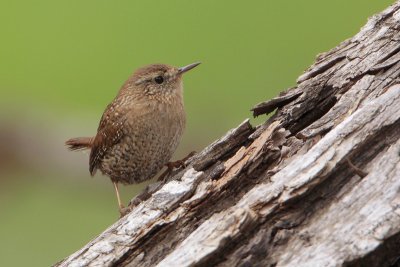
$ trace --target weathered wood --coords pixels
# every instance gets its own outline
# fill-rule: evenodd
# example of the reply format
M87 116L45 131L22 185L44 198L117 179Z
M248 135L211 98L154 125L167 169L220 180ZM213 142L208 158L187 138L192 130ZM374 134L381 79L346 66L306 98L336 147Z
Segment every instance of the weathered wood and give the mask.
M252 112L253 110L253 116L256 117L262 114L268 114L272 112L277 108L283 107L291 102L301 95L302 93L301 91L297 91L293 89L294 90L288 90L287 92L283 92L281 95L270 100L265 101L256 105L256 106L251 109Z
M56 266L342 266L391 266L400 260L400 84L400 0L393 5L370 19L357 35L328 52L318 56L317 60L299 79L296 87L286 91L276 98L257 105L253 110L255 115L276 111L265 123L253 129L247 120L220 139L187 161L187 167L172 174L165 184L159 183L150 186L142 197L133 201L132 211L114 224L80 250L60 262Z

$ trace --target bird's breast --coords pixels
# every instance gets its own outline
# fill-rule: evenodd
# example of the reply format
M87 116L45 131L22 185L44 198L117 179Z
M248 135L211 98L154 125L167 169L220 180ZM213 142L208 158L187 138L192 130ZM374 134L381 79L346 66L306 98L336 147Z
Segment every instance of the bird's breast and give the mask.
M127 114L122 140L112 148L109 155L111 160L114 165L107 164L107 168L114 169L110 170L122 183L137 183L151 178L169 161L178 146L185 127L185 114L183 104L178 102L173 105L163 104L150 106L143 108L141 113L137 110L131 114Z

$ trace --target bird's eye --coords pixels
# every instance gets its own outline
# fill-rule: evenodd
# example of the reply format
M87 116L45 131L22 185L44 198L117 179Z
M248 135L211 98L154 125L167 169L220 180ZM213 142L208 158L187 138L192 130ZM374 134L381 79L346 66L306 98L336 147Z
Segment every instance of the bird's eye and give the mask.
M158 76L154 78L154 81L158 84L162 84L164 82L164 78L162 76Z

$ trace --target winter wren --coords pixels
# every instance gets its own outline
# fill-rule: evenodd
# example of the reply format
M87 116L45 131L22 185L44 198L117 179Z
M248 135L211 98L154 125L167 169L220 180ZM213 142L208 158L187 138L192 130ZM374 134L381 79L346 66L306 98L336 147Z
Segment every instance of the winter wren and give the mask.
M146 66L136 70L133 74L124 84L113 101L108 105L103 114L99 124L96 136L92 137L81 137L68 140L66 144L71 150L90 149L89 170L92 177L98 169L104 174L110 177L115 189L121 214L124 208L120 199L118 188L118 183L127 184L139 183L153 177L171 158L179 143L185 127L185 114L183 100L183 88L182 75L201 63L194 63L184 67L178 68L163 64L155 64Z

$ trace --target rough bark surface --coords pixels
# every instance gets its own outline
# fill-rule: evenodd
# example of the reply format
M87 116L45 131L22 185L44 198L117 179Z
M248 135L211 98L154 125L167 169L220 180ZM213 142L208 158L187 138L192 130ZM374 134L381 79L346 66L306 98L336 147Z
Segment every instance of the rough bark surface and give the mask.
M277 110L264 124L253 128L247 120L189 160L186 168L175 172L165 184L157 183L152 185L137 199L132 200L133 210L114 224L80 250L60 262L55 266L397 266L400 261L400 84L400 0L386 10L370 19L357 35L328 52L318 56L315 63L299 78L297 86L281 93L278 97L253 107L254 116Z

